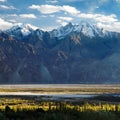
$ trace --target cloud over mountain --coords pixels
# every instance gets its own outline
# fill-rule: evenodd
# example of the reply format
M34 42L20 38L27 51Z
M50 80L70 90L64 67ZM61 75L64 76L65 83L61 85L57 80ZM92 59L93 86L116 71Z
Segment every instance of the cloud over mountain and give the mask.
M0 30L5 30L13 26L14 25L10 22L6 21L5 20L0 18Z
M72 14L77 14L81 12L74 7L67 5L62 6L54 5L49 5L45 4L47 5L35 5L29 6L30 9L34 9L39 11L39 12L44 14L48 14L64 11L62 12L66 12Z
M20 14L19 16L22 18L34 19L38 18L33 14Z
M13 6L12 6L0 5L0 9L9 10L11 10L14 9L12 10L17 9Z
M0 0L0 2L6 2L8 0Z
M27 23L32 24L46 30L53 28L57 28L61 25L65 26L68 22L72 21L75 24L79 22L81 20L89 21L93 24L100 26L98 27L103 27L104 29L113 31L118 32L120 32L120 16L119 12L120 12L119 2L120 4L119 0L90 0L60 0L39 0L41 1L36 0L24 1L26 0L21 0L21 2L18 0L11 1L9 0L0 0L0 18L10 23L10 24L17 23L21 23L21 22L25 24Z

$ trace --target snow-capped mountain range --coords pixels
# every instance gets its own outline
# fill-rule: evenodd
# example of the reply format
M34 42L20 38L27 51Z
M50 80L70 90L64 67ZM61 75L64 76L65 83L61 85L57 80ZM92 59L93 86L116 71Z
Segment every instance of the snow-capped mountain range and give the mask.
M72 32L78 32L79 33L80 32L84 34L86 36L90 37L94 37L95 35L102 36L104 35L104 33L103 29L101 29L94 25L89 24L88 22L83 21L78 24L72 25L74 24L70 23L63 27L61 27L58 29L52 31L51 33L52 33L54 37L63 37L71 33Z
M14 37L15 35L15 37L18 36L23 36L21 37L27 36L37 29L39 29L37 27L33 26L30 24L25 24L19 23L17 24L11 28L5 31L7 33Z
M85 35L85 36L92 37L98 36L103 37L108 34L109 34L109 32L104 30L101 28L99 28L96 26L84 21L82 21L78 24L75 24L69 23L65 26L63 26L57 29L55 29L49 32L51 35L51 37L56 37L60 39L64 38L67 35L73 32L81 33ZM19 35L23 36L27 36L32 33L37 30L41 31L43 30L41 30L37 27L33 26L29 24L24 24L20 23L18 24L17 24L11 28L5 31L6 32L12 36L19 36ZM44 30L43 32L45 32ZM39 33L38 34L39 36Z
M8 30L4 31L0 31L0 83L120 83L120 68L119 64L120 58L120 33L108 31L106 31L103 29L84 21L83 21L78 24L74 24L70 23L65 26L61 26L60 28L49 31L44 31L36 27L29 24L17 24Z

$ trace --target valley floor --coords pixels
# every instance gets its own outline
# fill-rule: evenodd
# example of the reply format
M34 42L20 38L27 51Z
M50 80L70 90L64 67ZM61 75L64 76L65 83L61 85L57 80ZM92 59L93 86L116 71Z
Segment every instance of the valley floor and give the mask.
M0 85L0 120L120 120L120 85Z

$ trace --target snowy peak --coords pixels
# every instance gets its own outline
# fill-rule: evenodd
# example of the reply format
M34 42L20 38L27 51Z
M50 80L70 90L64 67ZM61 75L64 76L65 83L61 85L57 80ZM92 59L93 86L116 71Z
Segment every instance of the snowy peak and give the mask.
M65 26L63 26L57 29L55 29L50 32L53 38L54 37L59 37L57 38L62 39L63 38L71 32L73 31L73 27L74 27L72 23L69 23Z
M27 36L28 35L33 31L37 29L38 28L29 24L25 24L19 23L17 24L5 32L10 33L8 34L15 36L13 35L18 35Z
M90 37L94 37L94 35L95 27L86 22L81 22L79 25L79 26L81 29L81 33L83 33L85 35Z
M15 28L19 28L24 29L25 28L31 30L36 30L37 28L37 27L30 24L27 24L19 23L14 26L12 27Z
M66 36L72 34L70 33L75 33L76 35L76 32L79 36L84 35L84 36L89 38L100 37L112 37L115 33L108 31L106 31L101 28L100 28L93 24L91 24L85 21L82 21L78 24L69 23L65 26L61 26L60 28L52 30L53 31L48 32L48 33L52 39L53 38L55 37L58 38L60 40L65 38ZM22 40L27 37L32 36L37 36L37 37L42 39L43 36L45 32L34 26L29 24L25 24L19 23L17 24L10 29L6 31L4 31L13 37L19 39L17 40ZM116 35L117 36L118 36L117 32Z
M85 21L81 21L79 24L75 24L69 23L65 26L63 26L58 29L54 30L50 33L52 33L52 36L57 37L60 39L64 37L72 32L82 33L84 35L90 37L95 37L96 35L99 36L103 36L104 34L101 28L99 28L96 26L89 23Z

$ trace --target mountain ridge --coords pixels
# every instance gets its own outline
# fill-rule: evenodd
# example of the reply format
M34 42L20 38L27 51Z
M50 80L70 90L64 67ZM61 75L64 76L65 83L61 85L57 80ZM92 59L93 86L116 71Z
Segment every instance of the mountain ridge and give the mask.
M95 34L102 36L104 34L113 33L113 32L109 31L107 31L102 28L100 28L95 25L93 25L85 21L82 21L78 24L74 24L70 22L67 25L59 27L59 28L51 30L52 31L45 31L40 29L40 28L33 26L29 24L24 24L20 23L5 31L3 31L11 35L15 33L13 32L18 30L18 32L20 32L25 36L29 35L30 33L31 32L37 30L44 32L48 32L53 35L51 36L54 37L66 36L66 35L71 33L72 32L81 32L85 35L90 37L94 37L94 33ZM115 34L116 33L118 32L114 32Z
M75 25L71 23L67 24L67 25L56 30L53 30L49 32L41 30L37 28L33 30L30 25L26 26L27 25L18 26L18 28L13 27L12 32L9 30L2 32L0 32L0 66L1 64L0 73L0 83L14 83L18 84L25 83L120 83L119 78L120 80L120 76L119 74L120 68L118 64L119 59L120 47L119 49L120 41L120 33L106 31L88 23L82 22L81 24ZM28 29L24 31L30 34L22 34L22 29Z

